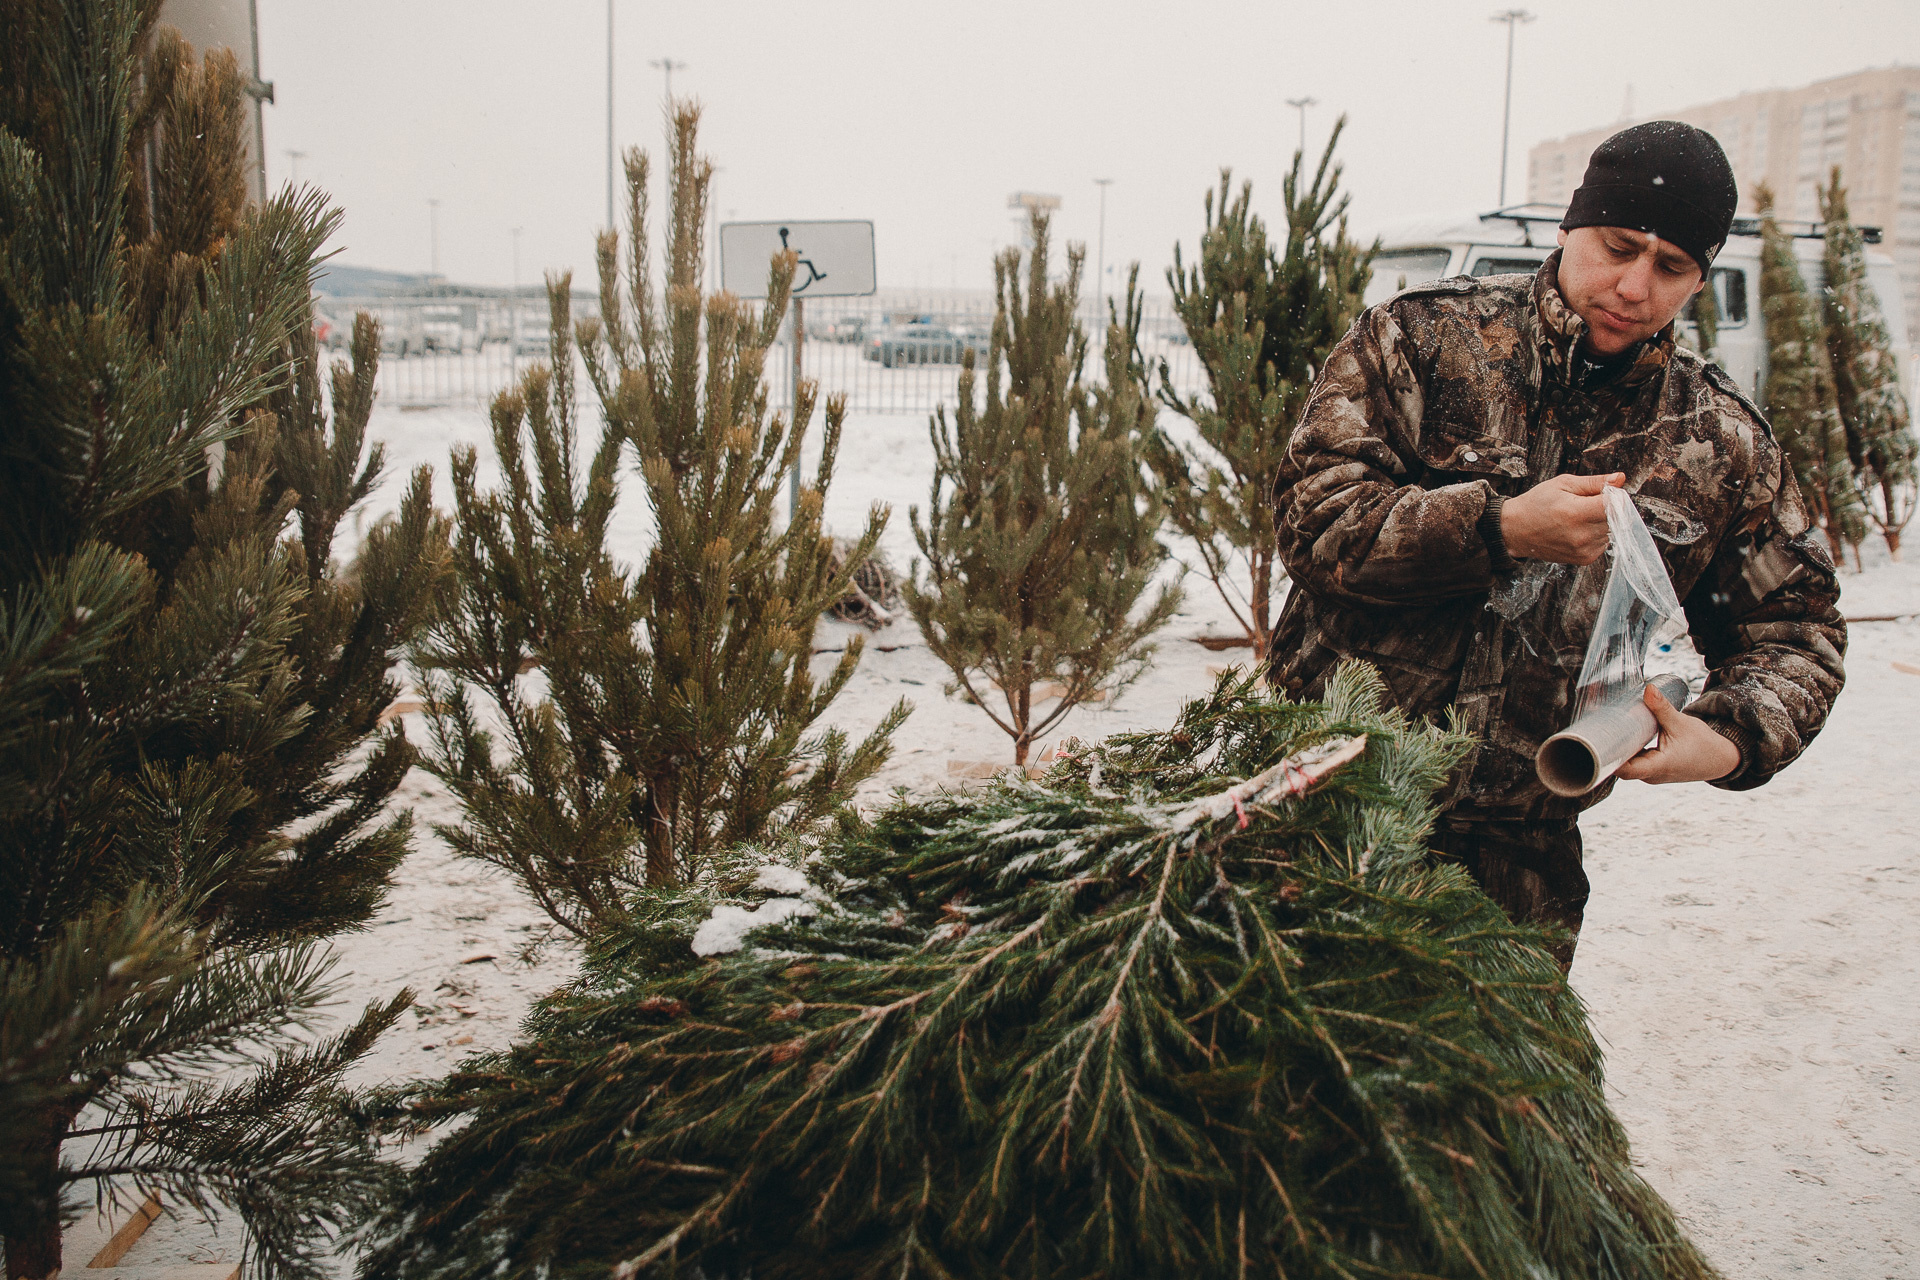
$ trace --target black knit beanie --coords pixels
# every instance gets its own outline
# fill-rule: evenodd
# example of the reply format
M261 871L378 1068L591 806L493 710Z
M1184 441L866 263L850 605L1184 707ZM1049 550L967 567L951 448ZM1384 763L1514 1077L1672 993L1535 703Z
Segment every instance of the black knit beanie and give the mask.
M1737 205L1737 191L1732 169L1719 143L1708 132L1678 121L1654 121L1623 130L1604 141L1593 153L1580 188L1573 194L1561 228L1568 230L1590 226L1615 226L1651 233L1690 254L1705 276L1726 240Z

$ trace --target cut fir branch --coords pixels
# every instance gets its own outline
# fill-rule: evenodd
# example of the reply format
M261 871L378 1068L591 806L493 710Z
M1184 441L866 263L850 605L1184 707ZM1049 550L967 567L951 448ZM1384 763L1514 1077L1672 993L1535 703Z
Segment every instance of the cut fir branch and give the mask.
M462 801L464 821L441 830L459 852L509 870L563 931L585 938L625 919L640 896L699 879L731 846L812 832L831 822L885 759L907 704L898 704L862 742L814 727L853 674L863 647L857 636L823 681L810 672L814 628L877 542L887 513L876 507L852 549L837 553L821 522L845 414L838 397L827 403L820 461L792 519L782 528L778 508L814 407L814 386L804 382L793 419L768 412L763 361L787 308L794 258L773 261L767 304L756 313L729 295L703 296L701 239L712 166L696 152L698 112L683 103L670 116L664 289L652 279L647 232L648 160L636 151L627 156L628 234L624 258L612 234L599 243L600 318L571 324L566 279L550 285L556 366L537 368L493 405L493 438L503 485L482 493L472 452L455 456L455 582L444 618L418 656L431 681L432 767ZM619 464L630 446L654 536L637 569L618 563L606 540L620 494ZM581 448L572 362L576 348L600 411L601 431L590 455Z
M1352 666L1335 676L1324 705L1286 703L1227 679L1166 732L1111 739L1033 780L896 806L823 842L808 871L818 915L754 932L746 950L701 961L686 948L687 921L660 920L604 940L579 981L538 1008L523 1043L413 1095L421 1124L467 1120L429 1152L385 1222L366 1279L572 1274L839 1277L998 1275L1173 1277L1712 1277L1658 1197L1632 1170L1625 1136L1603 1101L1599 1052L1539 930L1510 924L1457 867L1429 866L1430 797L1466 744L1389 712L1378 677Z
M941 408L929 424L937 464L924 525L918 507L909 512L928 575L904 586L906 602L928 646L954 676L948 692L963 693L1013 739L1014 763L1025 765L1032 744L1083 701L1123 689L1143 674L1154 649L1148 638L1169 620L1179 603L1178 587L1166 586L1139 608L1166 553L1160 542L1161 496L1143 460L1155 412L1141 369L1132 361L1141 314L1131 278L1124 312L1109 326L1104 384L1092 389L1081 381L1087 343L1075 317L1083 251L1070 248L1065 282L1048 283L1049 221L1036 213L1024 274L1019 250L1008 250L996 260L997 313L989 349L984 402L976 402L977 372L968 353L952 422ZM1059 685L1058 701L1042 710L1036 687L1046 681Z
M1207 396L1183 396L1174 386L1166 362L1161 360L1159 398L1193 425L1198 442L1178 442L1164 429L1151 438L1148 456L1166 494L1169 519L1196 547L1201 567L1248 638L1257 664L1267 652L1285 580L1272 513L1273 489L1291 434L1321 364L1360 312L1376 246L1362 249L1346 233L1347 196L1338 190L1342 167L1332 162L1345 117L1337 122L1310 181L1298 153L1283 186L1288 230L1284 247L1270 243L1265 222L1252 211L1249 182L1233 195L1230 173L1223 171L1218 192L1207 194L1198 262L1187 268L1177 244L1168 277L1175 307L1209 382Z

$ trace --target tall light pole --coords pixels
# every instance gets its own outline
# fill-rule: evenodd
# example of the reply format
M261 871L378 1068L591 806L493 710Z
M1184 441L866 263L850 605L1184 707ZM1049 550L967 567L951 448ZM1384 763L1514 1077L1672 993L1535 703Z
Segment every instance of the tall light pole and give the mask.
M1287 104L1297 109L1299 116L1299 150L1304 160L1305 121L1307 108L1314 105L1319 105L1317 99L1310 96L1304 96L1299 98L1287 99Z
M1103 334L1105 313L1104 290L1104 236L1107 189L1115 180L1110 178L1100 178L1092 180L1100 189L1098 246L1096 272L1096 305L1095 324Z
M298 186L298 167L300 160L304 159L308 153L298 150L289 149L284 153L290 158L290 185Z
M672 100L672 89L671 84L674 71L686 69L688 64L683 61L677 61L670 57L664 57L659 59L652 60L649 65L664 72L665 80L665 91L667 100L670 104Z
M606 132L606 227L611 231L614 227L614 95L615 73L614 28L614 0L607 0L606 16L607 20L607 109Z
M1514 35L1517 25L1534 21L1537 16L1523 9L1515 8L1501 11L1491 16L1491 21L1508 25L1508 34L1500 166L1499 207L1504 208L1506 204Z
M440 263L437 210L441 200L437 198L428 198L430 217L430 266L431 274L437 277L440 273Z
M510 229L512 248L513 287L509 302L508 345L509 362L517 377L521 327L519 316L521 301L519 293L520 271L520 239L524 228L517 226Z
M720 215L715 194L715 188L719 174L725 171L724 166L716 165L712 167L707 190L709 233L707 248L708 287L710 292L718 292L720 288L719 265L719 243L718 230L720 222Z

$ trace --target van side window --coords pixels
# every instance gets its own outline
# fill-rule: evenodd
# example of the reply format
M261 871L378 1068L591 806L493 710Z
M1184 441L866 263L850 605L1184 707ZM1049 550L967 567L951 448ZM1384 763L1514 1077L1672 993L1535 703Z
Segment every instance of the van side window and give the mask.
M1733 327L1745 324L1748 319L1748 296L1745 270L1738 268L1715 268L1711 274L1719 309L1719 322L1721 326ZM1688 322L1697 322L1696 301L1690 298L1681 317Z
M1470 275L1477 277L1504 274L1535 274L1539 269L1544 258L1502 257L1487 256L1476 260L1470 268Z
M1716 293L1722 315L1728 324L1744 324L1748 318L1748 297L1744 270L1729 268L1720 268L1713 272Z

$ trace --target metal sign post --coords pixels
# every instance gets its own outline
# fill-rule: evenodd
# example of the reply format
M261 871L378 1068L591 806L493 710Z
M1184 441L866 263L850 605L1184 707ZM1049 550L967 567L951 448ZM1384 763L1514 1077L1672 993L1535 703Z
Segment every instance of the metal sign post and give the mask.
M722 288L742 298L766 298L772 261L776 255L790 251L799 258L792 286L792 420L797 428L798 388L802 375L802 354L804 339L804 302L807 297L868 296L876 291L872 222L788 221L722 224L719 229ZM797 512L800 482L798 459L790 478L790 521Z
M802 348L804 340L804 300L797 297L792 301L792 405L790 421L797 427L798 399L798 388L802 375ZM795 464L789 475L789 524L796 518L800 492L800 461L797 454Z

